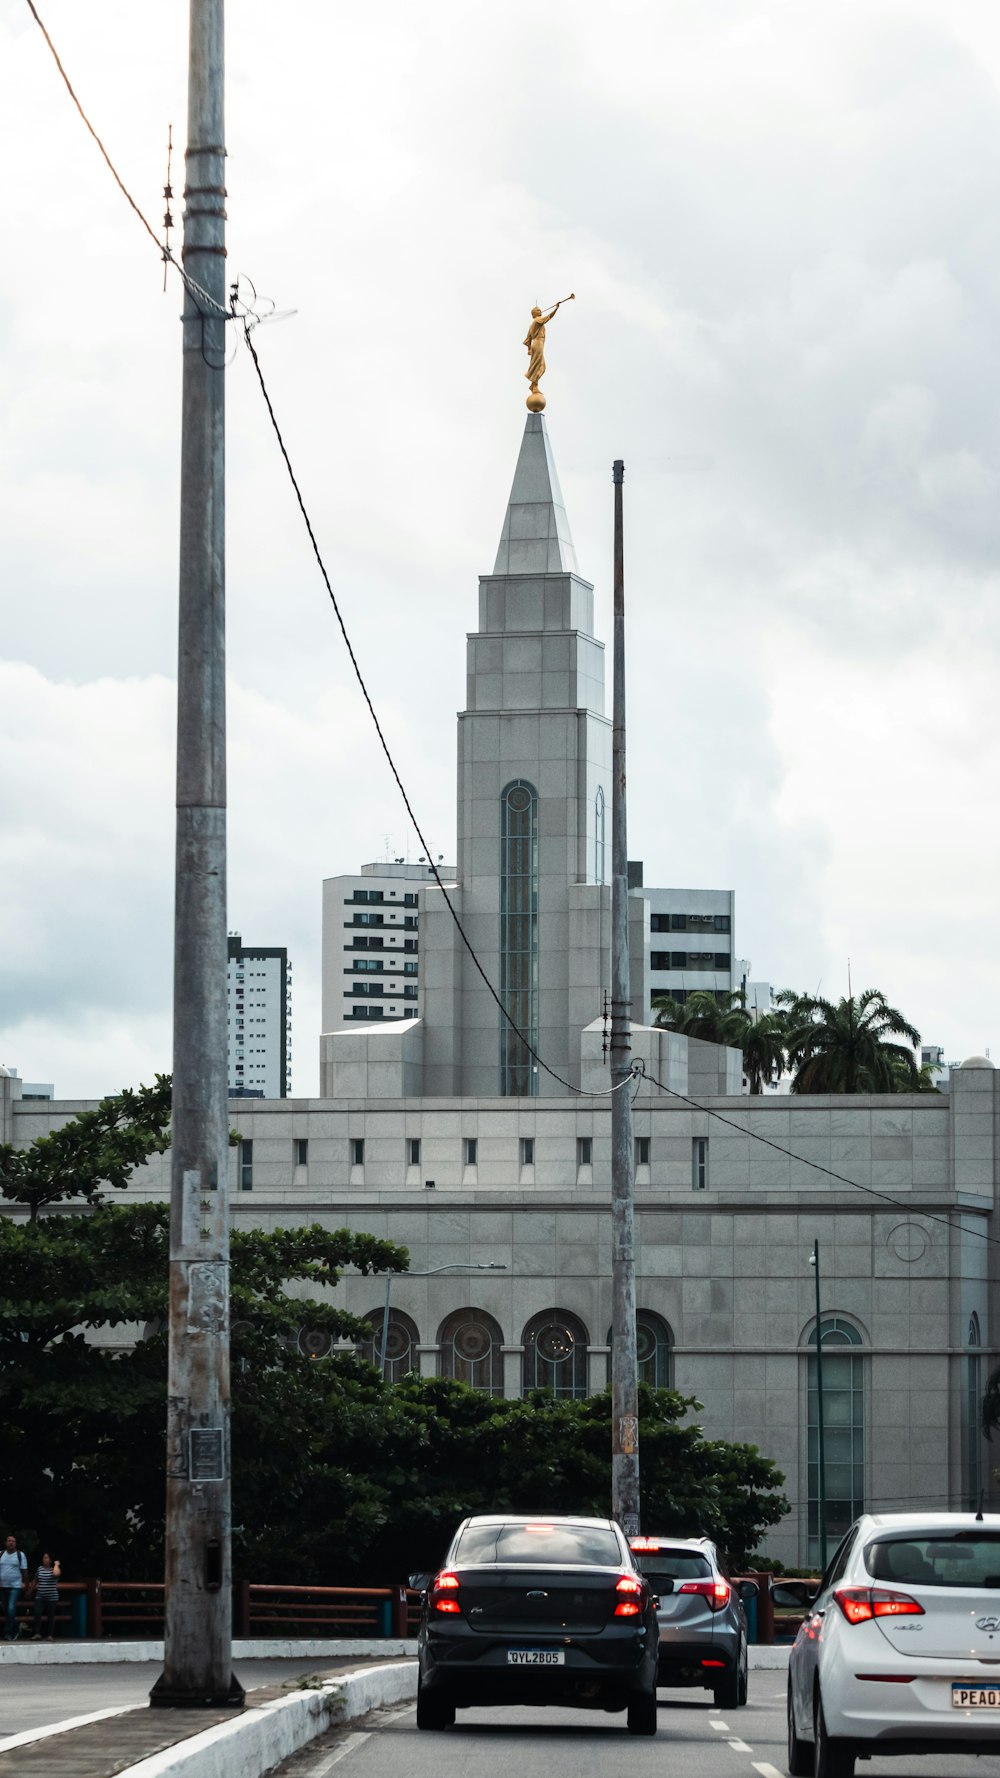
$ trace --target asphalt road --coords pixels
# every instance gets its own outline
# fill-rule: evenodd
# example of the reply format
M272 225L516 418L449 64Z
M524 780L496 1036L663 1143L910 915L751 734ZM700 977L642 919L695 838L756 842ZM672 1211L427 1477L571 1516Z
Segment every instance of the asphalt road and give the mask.
M0 1743L9 1736L107 1708L144 1705L163 1663L107 1664L86 1664L5 1666L0 1672ZM240 1681L248 1688L270 1685L316 1671L325 1664L315 1656L310 1660L261 1660L236 1662Z
M665 1778L785 1778L785 1678L782 1672L758 1671L750 1674L751 1696L747 1707L726 1712L715 1708L702 1692L660 1691L659 1729L656 1738L628 1737L622 1716L572 1711L487 1710L460 1712L455 1727L442 1732L417 1733L413 1706L379 1713L360 1724L324 1736L279 1767L273 1778L382 1778L532 1778L606 1778L617 1772ZM942 1758L931 1755L858 1762L860 1778L1000 1778L1000 1756Z

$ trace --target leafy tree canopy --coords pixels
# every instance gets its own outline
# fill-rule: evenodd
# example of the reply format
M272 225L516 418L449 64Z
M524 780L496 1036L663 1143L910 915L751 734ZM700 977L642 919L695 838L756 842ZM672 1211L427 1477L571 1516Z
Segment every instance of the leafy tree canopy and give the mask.
M169 1147L172 1084L170 1075L157 1074L154 1086L125 1089L23 1149L10 1144L0 1144L0 1194L9 1202L28 1207L33 1221L42 1208L70 1199L92 1203L100 1199L104 1185L124 1190L134 1169L152 1155Z

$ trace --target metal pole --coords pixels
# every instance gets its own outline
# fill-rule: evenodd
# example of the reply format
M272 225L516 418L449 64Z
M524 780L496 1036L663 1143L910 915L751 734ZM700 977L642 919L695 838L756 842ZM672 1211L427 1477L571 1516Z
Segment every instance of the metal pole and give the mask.
M816 1360L818 1430L818 1455L819 1535L821 1568L825 1571L827 1564L827 1524L824 1407L822 1357L822 1336L819 1252L818 1239L814 1239L814 1248L809 1262L814 1267L815 1282Z
M637 1347L633 1194L634 1168L631 1092L627 1083L631 1075L626 793L623 525L623 462L617 459L613 466L614 494L614 579L611 966L611 1030L610 1041L612 1158L612 1512L628 1536L640 1532Z
M433 1276L446 1272L462 1271L467 1272L487 1270L508 1270L506 1262L451 1262L428 1270L408 1271L403 1275L408 1278ZM391 1290L394 1273L388 1272L386 1276L386 1287L383 1317L382 1344L380 1366L380 1372L383 1382L386 1376Z
M183 339L173 1083L165 1581L165 1667L151 1694L152 1704L195 1707L243 1704L244 1693L231 1671L231 1558L226 931L224 572L225 155L223 121L223 0L191 0L183 265L193 284L184 292Z

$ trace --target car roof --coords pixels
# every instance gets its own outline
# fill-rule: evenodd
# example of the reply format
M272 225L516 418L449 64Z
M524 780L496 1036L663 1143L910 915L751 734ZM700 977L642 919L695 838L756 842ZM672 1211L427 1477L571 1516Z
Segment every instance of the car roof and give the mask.
M705 1536L695 1537L680 1537L665 1533L652 1531L641 1534L647 1539L651 1539L658 1543L668 1544L673 1548L688 1549L701 1554L707 1548L713 1548L711 1540Z
M472 1515L464 1522L466 1526L479 1526L523 1524L541 1524L557 1526L573 1526L620 1530L616 1522L610 1519L570 1515L534 1514L519 1512Z
M894 1511L863 1515L859 1523L872 1531L939 1531L973 1527L980 1524L986 1529L1000 1532L1000 1514L987 1513L980 1516L970 1509L962 1511L944 1511L917 1513L909 1511Z

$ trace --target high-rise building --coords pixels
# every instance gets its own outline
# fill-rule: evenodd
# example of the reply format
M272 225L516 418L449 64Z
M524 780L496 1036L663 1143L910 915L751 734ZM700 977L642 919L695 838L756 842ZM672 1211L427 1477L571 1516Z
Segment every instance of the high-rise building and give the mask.
M420 971L419 928L420 889L433 877L433 868L423 859L416 864L400 860L364 864L359 875L339 875L323 881L323 976L322 1019L324 1032L352 1026L356 1021L413 1019L417 1014ZM437 864L438 875L445 881L455 881L455 867Z
M291 970L286 947L245 947L240 934L230 933L228 940L228 1026L229 1090L231 1096L277 1098L289 1096L291 1074Z

